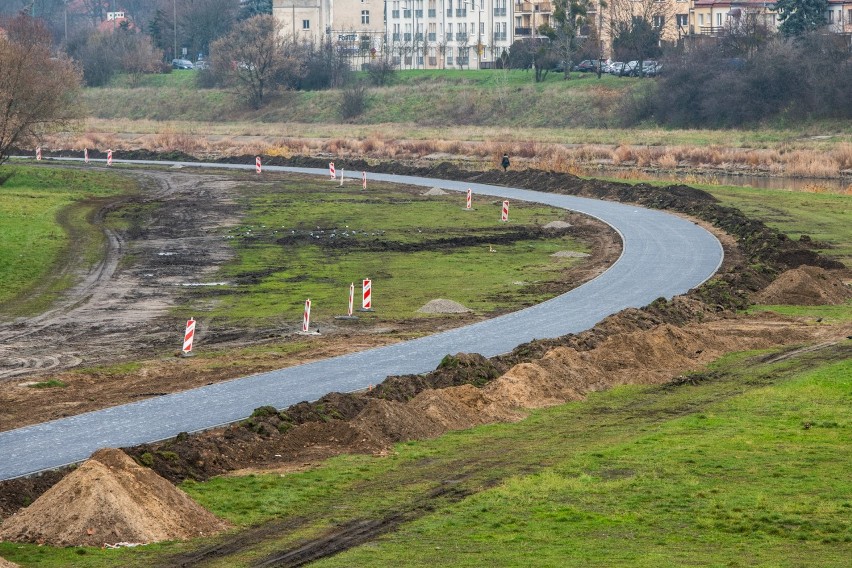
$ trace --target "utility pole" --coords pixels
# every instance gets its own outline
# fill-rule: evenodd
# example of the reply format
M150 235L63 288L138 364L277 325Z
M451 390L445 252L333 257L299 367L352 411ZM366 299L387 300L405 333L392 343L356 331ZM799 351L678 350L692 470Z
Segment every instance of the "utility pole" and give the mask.
M177 51L177 46L176 23L176 0L173 0L173 27L174 49L174 53L173 58L178 58Z

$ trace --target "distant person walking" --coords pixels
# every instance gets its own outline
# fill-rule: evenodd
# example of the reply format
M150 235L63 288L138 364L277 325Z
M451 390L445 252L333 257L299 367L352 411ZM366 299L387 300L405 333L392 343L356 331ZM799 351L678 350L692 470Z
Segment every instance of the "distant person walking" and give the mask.
M509 157L507 153L504 153L503 158L502 156L501 164L504 170L504 172L507 171L508 167L510 166L510 162Z

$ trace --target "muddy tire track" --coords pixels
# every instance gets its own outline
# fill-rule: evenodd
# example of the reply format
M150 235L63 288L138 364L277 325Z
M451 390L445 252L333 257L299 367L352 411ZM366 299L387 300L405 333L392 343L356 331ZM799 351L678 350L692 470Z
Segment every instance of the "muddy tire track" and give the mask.
M180 293L181 285L198 281L230 257L231 250L218 234L219 229L237 222L241 212L229 194L236 183L218 176L152 171L136 171L129 173L140 181L140 193L96 201L97 208L88 221L104 235L103 259L89 267L81 269L81 246L75 246L78 232L70 222L67 210L58 219L72 242L52 278L72 277L77 282L46 311L36 316L0 323L0 380L64 370L78 365L120 361L131 355L160 349L173 339L174 325L165 315ZM144 212L133 218L129 230L117 231L108 227L105 220L109 214L135 207Z

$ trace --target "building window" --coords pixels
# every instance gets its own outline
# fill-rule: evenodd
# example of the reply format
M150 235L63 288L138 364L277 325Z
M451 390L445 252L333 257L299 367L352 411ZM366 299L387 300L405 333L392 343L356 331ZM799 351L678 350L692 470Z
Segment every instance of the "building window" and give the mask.
M310 20L306 19L302 21L302 29L305 30L309 30L310 28Z
M361 24L369 24L370 22L369 10L362 10L361 13Z
M704 24L704 14L699 14L699 25L703 26Z
M676 17L676 22L678 27L685 28L688 26L688 14L677 14Z
M653 23L654 27L658 29L662 29L663 28L665 19L664 16L654 16L653 19Z
M717 26L720 27L722 26L722 15L721 13L717 13Z

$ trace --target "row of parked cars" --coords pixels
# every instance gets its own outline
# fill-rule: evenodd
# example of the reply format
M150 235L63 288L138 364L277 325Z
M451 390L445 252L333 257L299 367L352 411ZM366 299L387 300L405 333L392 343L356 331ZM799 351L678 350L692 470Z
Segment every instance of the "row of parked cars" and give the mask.
M654 77L661 73L662 69L662 64L654 60L649 60L643 61L640 68L639 61L621 62L612 62L608 63L595 60L584 60L574 67L574 71L583 72L597 72L599 63L601 66L601 72L619 76L641 76Z
M185 59L172 59L172 69L204 69L208 68L208 64L206 60L198 60L195 64L189 60Z

